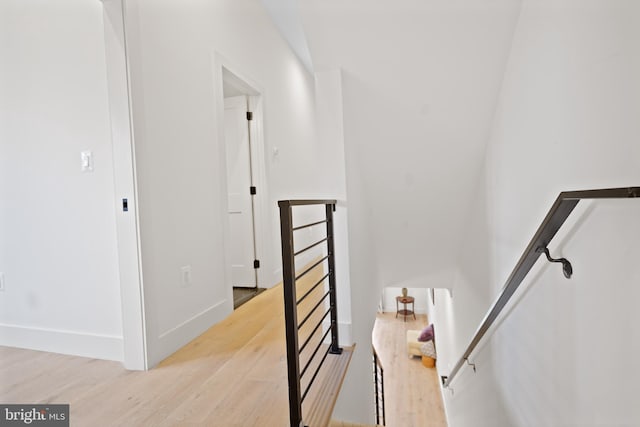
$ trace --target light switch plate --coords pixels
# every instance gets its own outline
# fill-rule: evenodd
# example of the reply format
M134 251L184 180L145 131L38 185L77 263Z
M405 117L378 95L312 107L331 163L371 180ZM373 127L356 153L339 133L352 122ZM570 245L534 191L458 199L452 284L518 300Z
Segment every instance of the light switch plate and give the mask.
M82 172L91 172L94 170L93 157L92 152L90 151L82 151L81 154L81 168Z
M0 291L4 291L5 289L5 282L4 273L0 272Z
M183 287L187 287L191 285L192 281L191 271L191 267L192 266L188 265L180 268L181 277L180 286Z

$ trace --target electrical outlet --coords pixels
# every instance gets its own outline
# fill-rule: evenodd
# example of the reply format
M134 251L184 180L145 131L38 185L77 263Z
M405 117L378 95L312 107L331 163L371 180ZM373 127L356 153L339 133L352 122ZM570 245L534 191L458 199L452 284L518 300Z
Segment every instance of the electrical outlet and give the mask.
M5 290L5 286L4 273L0 272L0 291L4 291Z
M191 267L189 264L188 266L184 266L180 268L180 273L181 277L180 284L181 287L185 287L190 286L192 282Z

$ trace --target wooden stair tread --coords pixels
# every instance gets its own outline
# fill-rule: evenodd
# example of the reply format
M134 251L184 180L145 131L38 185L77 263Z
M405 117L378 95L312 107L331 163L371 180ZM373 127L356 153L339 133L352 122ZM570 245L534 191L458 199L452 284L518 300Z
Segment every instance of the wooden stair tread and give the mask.
M355 347L344 347L341 355L328 355L303 404L303 419L306 425L313 427L325 427L329 425L335 404L352 356Z

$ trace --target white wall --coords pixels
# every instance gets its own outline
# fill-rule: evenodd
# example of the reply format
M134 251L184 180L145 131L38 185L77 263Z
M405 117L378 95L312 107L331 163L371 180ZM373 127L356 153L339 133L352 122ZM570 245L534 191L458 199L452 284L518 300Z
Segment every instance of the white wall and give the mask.
M371 376L371 335L375 319L375 312L379 298L378 291L383 285L379 277L377 254L373 249L373 239L369 232L371 225L365 202L363 177L359 174L358 157L354 155L353 145L348 143L351 137L345 121L345 153L347 177L348 211L347 209L349 248L349 277L351 288L352 335L356 345L349 367L334 409L333 418L339 420L355 420L372 424L375 411L373 407L373 387L368 386Z
M319 70L315 72L316 112L316 129L319 149L315 157L323 169L322 175L326 186L334 190L329 196L338 200L334 217L334 232L335 262L338 309L339 339L341 345L353 345L353 340L351 326L352 321L351 312L351 296L348 233L348 203L346 195L346 169L344 146L344 115L343 108L342 75L341 70L337 69Z
M314 0L301 2L300 11L314 66L319 70L341 68L349 235L349 254L353 336L357 346L334 413L336 419L366 424L373 422L373 388L369 386L371 374L371 332L383 287L448 287L452 285L457 247L473 182L480 167L505 64L518 7L518 2L497 0L481 4L469 1L429 2L406 0L392 2Z
M231 311L231 286L225 259L226 219L226 188L221 113L222 85L220 66L225 66L256 88L263 95L266 174L269 215L264 221L269 231L266 259L262 259L262 267L271 275L266 284L271 285L281 280L277 199L326 197L335 195L335 189L325 182L316 158L314 81L278 33L259 2L219 1L185 2L137 0L127 2L126 21L130 63L137 174L149 361L152 366ZM180 267L191 265L193 284L188 287L179 287Z
M0 345L14 346L116 360L122 360L122 330L115 227L114 184L106 83L102 7L100 2L81 0L41 1L7 0L0 3L0 269L5 274L6 290L0 293ZM80 151L91 150L94 156L94 171L89 174L80 171Z
M640 184L640 85L640 6L633 1L563 1L525 1L514 38L490 141L479 193L470 216L468 235L460 255L460 267L452 299L442 293L435 307L436 329L454 338L444 344L439 341L439 373L446 375L467 344L475 325L499 290L559 191L635 185ZM566 257L574 264L574 278L565 280L559 267L539 260L516 297L517 303L500 323L495 333L472 357L478 368L477 375L465 367L453 384L454 394L444 392L450 426L581 425L639 425L640 410L635 403L638 374L635 357L640 347L640 339L635 326L640 320L637 310L640 248L639 201L633 200L582 203L549 247L553 255Z
M343 71L343 90L346 144L353 144L353 153L358 159L357 170L348 170L347 181L354 173L364 177L362 190L371 227L372 243L380 261L381 282L389 286L408 287L449 287L452 280L454 258L474 180L480 168L509 48L509 43L517 15L519 2L497 0L481 3L465 0L444 3L402 0L387 4L367 1L310 0L301 3L301 13L314 66L321 69L340 67Z

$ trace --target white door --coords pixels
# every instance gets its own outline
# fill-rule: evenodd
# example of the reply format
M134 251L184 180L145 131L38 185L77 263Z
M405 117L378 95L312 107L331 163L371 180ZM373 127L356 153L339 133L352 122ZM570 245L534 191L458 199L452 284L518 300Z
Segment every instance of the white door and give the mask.
M255 257L253 209L250 189L252 182L250 137L247 116L247 100L245 96L225 98L225 137L228 191L228 209L230 225L231 243L232 285L236 287L257 287L256 276L253 264Z

